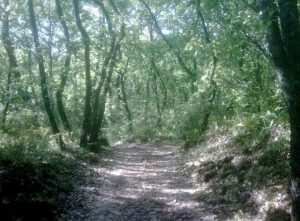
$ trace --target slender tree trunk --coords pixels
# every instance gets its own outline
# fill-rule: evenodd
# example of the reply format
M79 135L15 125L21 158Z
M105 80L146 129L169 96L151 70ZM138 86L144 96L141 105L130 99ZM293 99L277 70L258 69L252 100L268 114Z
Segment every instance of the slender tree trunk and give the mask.
M2 120L2 126L4 126L6 121L6 117L9 109L11 98L11 85L13 81L12 79L15 78L19 79L20 77L20 73L17 68L18 68L17 60L15 54L13 45L10 34L9 13L9 0L5 0L4 3L4 7L2 23L2 41L6 52L8 57L9 65L9 69L7 73L7 78L6 93L5 91L6 97L6 103L2 113L1 122Z
M92 86L91 82L90 63L90 39L86 31L82 25L80 17L79 7L79 3L78 0L73 0L74 11L75 13L76 24L81 34L82 40L84 45L84 49L85 71L85 102L82 129L80 141L80 146L85 148L86 146L87 148L88 136L90 135L91 131L91 112L92 114L91 107L91 96Z
M122 99L124 103L127 119L129 123L129 132L132 133L133 131L133 126L131 110L130 110L128 102L125 88L125 84L126 78L123 73L121 76L120 83L121 83L121 87Z
M116 79L116 86L115 84L116 88L116 92L118 99L118 105L120 108L121 109L122 104L119 102L123 102L121 94L121 79L122 73L118 73L118 75Z
M103 90L101 96L97 99L97 103L95 107L96 109L94 110L96 115L96 117L93 122L90 139L89 142L91 146L91 149L97 149L100 144L99 141L99 136L104 117L105 110L105 106L108 92L110 87L111 80L114 69L115 66L117 53L120 47L119 42L116 42L113 51L112 57L110 63L109 68L106 79L105 78L105 83L103 86Z
M150 83L151 79L149 75L147 76L146 89L146 98L144 103L145 103L144 115L146 120L148 121L149 104L150 100Z
M262 68L260 62L260 58L261 57L257 56L256 60L255 77L255 83L256 87L252 88L256 91L256 103L257 111L260 113L262 110L262 102L261 96L263 93L263 87Z
M208 101L208 106L205 111L202 121L200 125L199 131L202 135L209 127L209 118L211 114L212 110L212 106L215 99L217 90L217 86L215 82L213 81L211 81L210 84L211 92L211 96Z
M157 104L158 116L159 114L158 119L156 126L161 129L162 115L167 104L168 98L168 94L167 89L163 80L161 77L160 72L154 61L154 58L152 58L151 61L151 66L153 67L154 71L155 90L155 91L157 98L158 106ZM163 100L161 106L160 104L160 100L158 94L157 78L158 78L162 89L161 90L163 94Z
M54 81L53 70L53 33L54 29L52 20L49 14L48 19L48 24L49 22L47 33L48 31L48 38L47 42L48 50L47 49L48 55L48 67L49 85L48 83L49 90L49 94L51 102L51 107L54 113L55 113L55 109L54 94L53 95L54 90L54 86L52 82ZM47 13L45 9L44 14L50 13L49 10ZM49 3L51 4L50 1Z
M27 68L30 79L32 80L34 79L34 75L32 69L32 54L31 50L28 50L27 53ZM34 102L31 104L35 107L39 107L39 108L43 106L42 104L41 106L40 100L38 98L34 85L31 85L30 90L31 88L31 93L34 99Z
M161 123L162 115L160 102L160 98L158 90L157 79L156 73L153 73L153 87L156 100L156 107L157 117L156 128L161 128Z
M28 0L28 4L29 10L30 20L31 30L33 35L36 51L39 69L40 79L40 83L44 105L52 130L54 134L58 134L59 143L62 149L63 148L65 147L64 142L60 134L59 128L55 119L53 112L51 108L51 102L49 96L47 81L47 80L42 53L40 46L38 32L35 15L33 3L33 0Z
M116 42L116 38L113 34L112 39L110 50L106 57L102 66L101 75L101 77L95 92L95 96L93 106L93 111L91 121L91 135L90 142L94 143L98 141L95 140L98 138L98 133L97 128L99 111L100 107L101 98L101 94L103 87L104 83L107 81L109 73L107 75L107 70L111 61L113 58L115 52Z
M107 71L107 65L109 65L110 60L113 59L113 55L108 55L108 56L105 61L102 68L102 74L101 81L98 86L95 92L95 97L93 107L93 111L91 125L91 130L89 142L89 147L93 150L97 150L99 146L99 138L101 126L105 110L106 98L108 92L109 86L111 80L111 76L112 72L108 71L110 73L106 73ZM115 41L114 39L114 44L111 49L112 49L112 53L114 54L115 46ZM108 83L108 87L107 89L107 85Z
M89 141L90 148L93 150L97 150L100 145L101 145L99 142L99 137L102 124L104 117L106 100L109 89L109 86L111 82L111 79L112 71L109 71L104 88L102 94L99 98L97 103L97 107L95 111L98 111L94 114L96 114L96 118L92 125L91 135Z
M97 150L100 144L99 136L101 129L102 124L104 117L107 94L109 92L111 81L112 75L116 64L117 54L120 50L120 44L125 36L125 26L123 22L120 30L120 36L118 40L116 34L112 28L112 24L110 16L104 5L102 2L103 1L95 0L92 1L99 6L102 13L104 14L112 40L111 41L111 46L110 51L105 60L103 65L101 81L96 91L96 95L93 107L93 117L91 135L89 141L91 149ZM120 15L117 9L115 7L114 10L118 16ZM106 75L107 67L108 71L107 76ZM103 86L103 90L101 90Z
M11 72L9 71L7 75L7 79L6 92L5 90L6 95L5 98L6 96L6 101L5 106L2 113L0 114L2 115L1 118L2 123L1 127L5 128L6 119L9 108L10 102L10 96L11 90L10 92L11 78Z
M268 46L274 62L278 70L278 77L288 109L291 133L290 140L290 154L291 176L292 211L292 221L300 221L300 138L300 67L300 30L299 13L297 5L298 0L279 0L275 2L275 0L261 0L256 2L261 12L263 21L266 26Z
M106 100L107 94L109 90L113 71L115 64L116 55L118 48L117 38L112 26L111 18L102 1L97 0L93 0L94 3L99 6L99 8L105 17L109 32L111 36L111 40L110 51L106 56L104 62L102 66L101 75L100 81L95 92L95 97L93 107L92 119L91 124L91 130L89 142L89 146L91 150L97 151L101 145L99 141L99 136L101 132L101 127L104 116Z
M64 19L63 11L62 9L60 0L55 0L57 13L59 17L60 23L63 29L64 34L65 38L65 45L67 53L65 59L64 68L62 73L60 77L60 84L58 89L56 93L57 106L58 112L65 130L71 132L71 126L68 119L63 102L63 94L70 68L71 58L70 37L69 30L67 25Z
M162 120L162 115L165 107L167 103L167 91L164 83L160 75L160 72L157 66L156 65L154 58L155 56L152 52L150 61L151 63L151 68L152 66L154 73L153 71L154 90L155 95L156 99L157 115L158 115L157 119L156 128L160 129L162 125L161 126ZM158 88L157 78L159 78L159 80L163 88L164 99L161 105L160 102L160 98ZM149 26L149 30L150 40L152 42L154 38L153 37L153 30L151 26Z
M118 100L122 103L118 105L121 106L125 108L126 114L127 119L129 123L128 131L131 133L133 132L133 128L132 115L128 102L127 97L125 84L126 82L126 77L125 75L127 72L129 61L129 59L128 59L125 66L125 70L121 72L118 72L117 81L116 85Z
M139 0L144 6L147 10L150 16L153 21L158 34L159 34L170 49L175 55L179 64L183 70L185 72L190 76L193 81L195 81L197 78L197 74L191 70L185 62L180 53L175 47L168 39L164 34L155 15L152 11L148 4L143 0Z
M212 48L212 55L213 53L212 60L212 65L213 63L210 79L209 92L211 93L210 97L208 101L208 106L205 111L202 121L199 128L199 132L203 134L208 128L210 115L211 115L213 103L216 96L217 88L217 84L214 79L216 71L218 59ZM209 34L209 30L207 26L203 15L200 6L200 0L197 1L196 9L198 18L200 18L201 25L204 32L204 36L208 45L211 45L211 39Z

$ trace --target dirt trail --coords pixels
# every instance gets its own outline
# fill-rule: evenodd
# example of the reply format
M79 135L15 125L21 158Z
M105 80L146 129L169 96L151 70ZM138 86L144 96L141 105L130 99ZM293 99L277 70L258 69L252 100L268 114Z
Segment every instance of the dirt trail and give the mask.
M201 221L216 220L216 217L205 210L204 206L198 203L195 198L197 189L189 181L180 170L179 163L180 158L179 147L168 144L158 144L153 143L143 144L130 144L126 143L115 147L113 153L105 159L106 166L100 168L95 168L97 175L91 185L85 187L83 192L85 200L82 202L86 212L73 211L67 220L108 221L174 221L193 220Z

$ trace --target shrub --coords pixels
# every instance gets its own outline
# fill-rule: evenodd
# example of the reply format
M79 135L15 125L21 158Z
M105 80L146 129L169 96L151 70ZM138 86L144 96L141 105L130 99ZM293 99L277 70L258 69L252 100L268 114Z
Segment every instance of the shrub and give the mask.
M0 216L1 220L49 220L53 219L56 213L63 208L63 204L66 197L74 188L77 182L76 175L76 168L79 168L76 162L70 158L67 158L62 152L55 152L44 149L35 149L29 148L20 143L16 143L6 145L0 149Z

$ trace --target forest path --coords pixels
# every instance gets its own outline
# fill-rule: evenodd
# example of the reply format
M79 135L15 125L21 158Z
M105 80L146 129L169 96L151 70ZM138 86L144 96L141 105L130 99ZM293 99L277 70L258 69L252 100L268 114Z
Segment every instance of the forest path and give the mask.
M115 147L112 153L107 156L104 160L106 165L103 167L95 167L96 175L91 185L84 187L84 200L83 204L86 212L79 217L73 219L75 220L102 221L174 221L193 220L201 221L216 220L214 215L207 212L204 207L195 200L197 190L180 169L180 156L179 147L166 143L129 144L127 143Z

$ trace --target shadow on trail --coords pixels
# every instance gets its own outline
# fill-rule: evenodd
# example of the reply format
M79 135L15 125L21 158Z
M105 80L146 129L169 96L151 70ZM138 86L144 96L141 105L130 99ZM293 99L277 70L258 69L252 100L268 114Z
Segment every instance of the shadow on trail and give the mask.
M143 197L136 199L127 199L129 198L120 199L123 203L109 203L105 206L107 209L102 211L94 220L108 220L131 221L151 221L155 220L160 221L164 221L187 220L195 220L193 215L194 211L187 209L179 209L175 211L170 210L168 205L158 200ZM117 208L117 210L112 211L108 208ZM202 220L196 219L200 221Z
M179 147L166 144L160 146L152 144L135 145L133 144L126 144L117 147L112 155L105 159L106 167L95 167L98 175L92 185L85 187L86 195L87 198L85 204L87 211L83 220L98 220L113 221L117 220L132 221L150 220L153 221L171 221L182 220L206 221L215 220L214 215L204 210L206 209L196 200L196 192L198 191L193 185L178 169L179 151Z
M207 221L238 220L235 216L242 213L246 220L253 220L252 217L259 213L262 205L261 198L266 197L272 198L274 192L280 192L286 185L286 165L284 165L286 154L275 148L250 154L243 153L235 154L215 160L208 160L197 166L201 187L196 187L190 180L190 172L185 173L180 164L180 158L179 147L168 144L123 144L116 147L110 156L107 156L104 160L105 167L95 166L92 182L83 187L84 196L80 211L71 212L65 220L110 221L144 221Z

